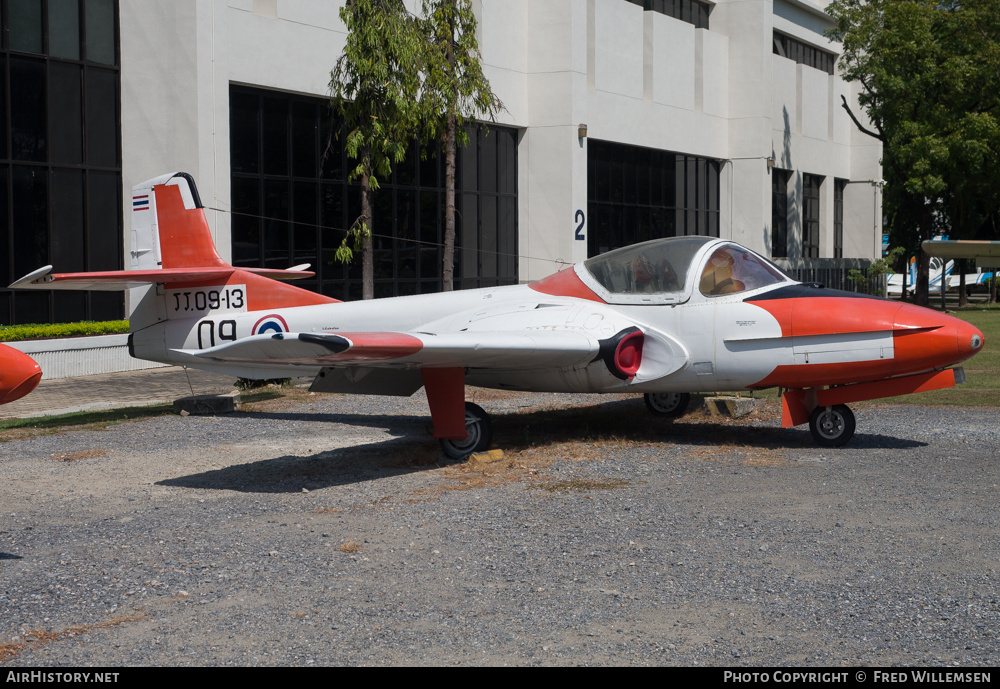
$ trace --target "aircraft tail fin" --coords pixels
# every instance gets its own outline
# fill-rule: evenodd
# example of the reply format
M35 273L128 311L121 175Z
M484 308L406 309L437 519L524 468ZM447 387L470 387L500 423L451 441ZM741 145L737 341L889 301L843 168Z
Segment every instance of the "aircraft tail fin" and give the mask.
M51 266L39 269L13 283L12 288L56 289L119 290L155 284L164 285L169 289L239 284L245 285L248 305L253 310L332 303L338 300L276 281L312 277L314 273L296 268L285 270L257 268L237 268L225 262L217 251L199 194L192 177L186 173L171 173L137 184L132 190L131 231L132 244L129 270L54 274Z

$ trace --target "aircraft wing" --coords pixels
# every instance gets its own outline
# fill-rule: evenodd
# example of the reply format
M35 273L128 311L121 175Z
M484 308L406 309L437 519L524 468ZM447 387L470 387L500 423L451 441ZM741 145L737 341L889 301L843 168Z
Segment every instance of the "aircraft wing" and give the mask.
M427 333L378 332L356 333L286 333L258 335L203 350L175 350L204 360L222 363L266 365L270 368L283 365L336 367L505 368L524 370L584 365L595 359L602 348L599 340L577 332L551 331Z

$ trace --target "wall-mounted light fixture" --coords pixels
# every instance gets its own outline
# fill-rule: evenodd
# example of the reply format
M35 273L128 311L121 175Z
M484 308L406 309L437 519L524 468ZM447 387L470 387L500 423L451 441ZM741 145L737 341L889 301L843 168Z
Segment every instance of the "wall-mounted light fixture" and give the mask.
M582 123L578 125L578 138L583 139L587 138L588 128L587 124L582 124Z
M773 156L768 156L766 159L767 168L769 171L773 169L775 165L775 160Z

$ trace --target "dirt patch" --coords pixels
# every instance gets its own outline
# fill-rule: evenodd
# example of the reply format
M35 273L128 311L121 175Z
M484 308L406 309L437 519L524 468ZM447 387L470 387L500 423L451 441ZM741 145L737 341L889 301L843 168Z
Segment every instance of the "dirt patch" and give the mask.
M93 631L112 628L130 622L145 620L145 614L136 616L117 617L102 623L70 627L64 630L55 631L32 630L25 633L23 641L0 644L0 662L4 662L17 656L31 645L35 647L64 639L73 637Z

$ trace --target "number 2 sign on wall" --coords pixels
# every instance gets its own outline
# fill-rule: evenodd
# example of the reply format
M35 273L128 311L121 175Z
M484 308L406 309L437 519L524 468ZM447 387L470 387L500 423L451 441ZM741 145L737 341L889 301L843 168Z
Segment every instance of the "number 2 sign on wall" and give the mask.
M581 241L585 241L584 229L585 225L585 215L582 210L578 209L575 214L575 221L577 224L575 230L575 240Z

